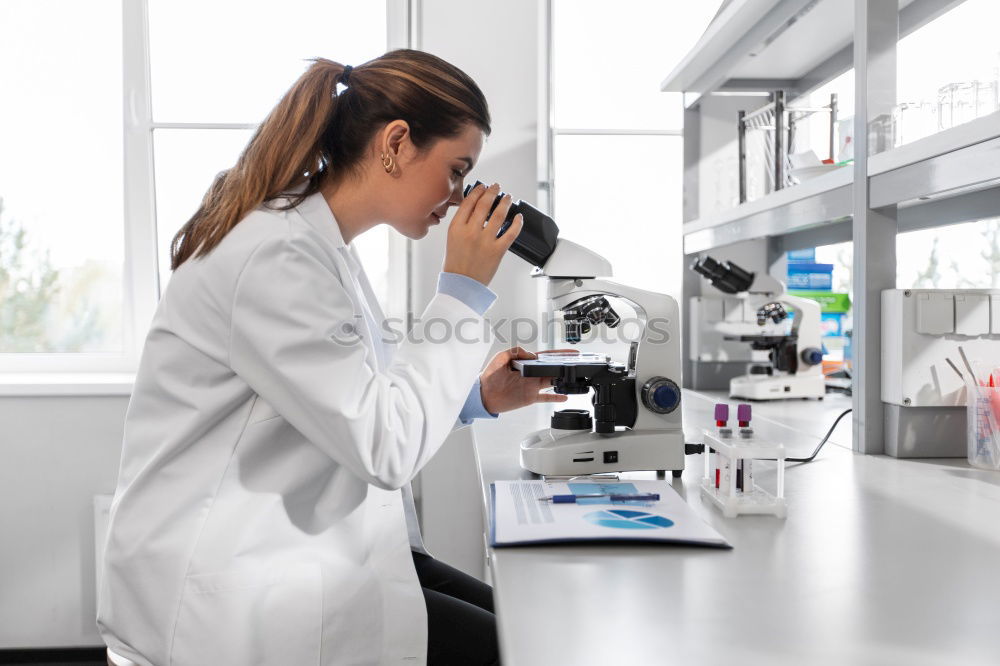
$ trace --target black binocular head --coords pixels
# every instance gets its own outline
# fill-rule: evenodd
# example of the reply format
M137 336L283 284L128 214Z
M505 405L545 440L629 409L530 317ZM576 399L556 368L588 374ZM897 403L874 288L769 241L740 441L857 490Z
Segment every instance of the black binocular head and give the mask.
M521 214L523 218L523 227L517 238L511 246L510 251L534 266L542 267L554 251L560 230L552 219L526 202L519 200L512 202L497 235L502 236L509 228L515 216ZM492 203L488 215L493 213L506 193L500 192ZM474 187L483 183L477 182L466 187L462 196L467 196Z

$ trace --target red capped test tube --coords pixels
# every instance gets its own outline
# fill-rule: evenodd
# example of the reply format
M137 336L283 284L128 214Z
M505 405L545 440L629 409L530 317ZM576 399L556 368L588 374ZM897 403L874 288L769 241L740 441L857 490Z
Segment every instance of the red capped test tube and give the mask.
M714 410L714 416L717 428L722 429L727 427L729 416L729 405L724 403L716 403ZM721 478L720 460L721 454L717 452L714 455L715 488L720 488ZM720 436L726 436L724 433L720 432Z

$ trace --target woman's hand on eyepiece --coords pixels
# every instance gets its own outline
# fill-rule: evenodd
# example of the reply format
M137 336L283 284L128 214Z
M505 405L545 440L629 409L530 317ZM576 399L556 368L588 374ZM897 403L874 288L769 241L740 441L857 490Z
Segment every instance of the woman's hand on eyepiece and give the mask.
M451 222L448 233L443 271L465 275L487 286L493 278L504 254L517 237L523 227L523 217L519 214L513 219L509 228L498 238L498 234L511 205L511 195L504 195L490 215L490 207L500 192L500 186L495 184L488 188L478 185L472 189L459 206Z

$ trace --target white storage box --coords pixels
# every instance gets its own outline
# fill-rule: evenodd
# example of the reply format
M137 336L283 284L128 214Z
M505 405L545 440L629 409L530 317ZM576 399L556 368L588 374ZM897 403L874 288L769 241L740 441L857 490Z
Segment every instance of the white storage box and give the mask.
M886 405L886 453L899 457L964 457L966 453L965 436L966 418L965 414L966 392L963 381L946 362L949 358L965 373L958 347L962 346L977 372L985 376L1000 363L1000 289L957 290L921 289L895 289L882 291L882 400Z

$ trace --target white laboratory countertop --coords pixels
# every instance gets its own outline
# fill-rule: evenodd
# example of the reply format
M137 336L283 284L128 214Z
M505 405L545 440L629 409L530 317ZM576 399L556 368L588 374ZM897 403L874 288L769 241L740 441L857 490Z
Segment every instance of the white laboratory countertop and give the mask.
M980 665L1000 663L1000 474L969 467L963 459L906 460L855 454L850 448L850 418L845 418L829 442L811 464L789 465L786 474L787 520L758 515L727 519L699 495L697 483L703 467L700 456L688 456L688 468L674 486L698 514L731 542L733 550L639 544L534 546L490 550L490 557L504 666L699 664ZM837 415L851 404L845 396L829 396L823 402L754 403L757 435L784 441L792 458L808 455ZM484 489L494 480L532 477L518 466L518 442L527 432L542 426L548 414L529 409L476 425L477 458ZM685 428L710 423L713 398L685 390ZM769 420L776 414L799 431ZM770 480L766 472L756 476L764 485ZM654 478L651 473L637 473L634 478Z

